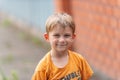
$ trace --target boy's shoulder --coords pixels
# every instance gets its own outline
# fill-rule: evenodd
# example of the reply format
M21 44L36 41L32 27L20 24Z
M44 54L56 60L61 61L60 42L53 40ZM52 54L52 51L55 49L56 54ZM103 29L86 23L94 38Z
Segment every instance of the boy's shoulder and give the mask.
M80 53L73 51L69 50L69 52L70 56L80 59L84 59L82 55Z
M37 71L46 69L47 65L48 66L50 59L50 53L48 52L39 62L36 68Z

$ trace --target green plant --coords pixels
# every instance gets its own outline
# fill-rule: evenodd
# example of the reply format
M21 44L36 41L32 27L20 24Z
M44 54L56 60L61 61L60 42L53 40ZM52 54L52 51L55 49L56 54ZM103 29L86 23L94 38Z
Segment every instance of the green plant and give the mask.
M19 80L17 73L14 69L11 73L12 74L12 78L14 79L11 80Z
M11 76L9 77L5 75L1 68L0 69L0 80L19 80L17 72L14 70L11 71Z
M8 80L8 79L3 72L1 68L0 69L0 80Z
M2 63L11 63L14 59L14 55L13 57L12 53L10 53L4 57L2 61Z
M10 26L11 25L11 21L9 19L5 19L2 23L3 26L6 27Z

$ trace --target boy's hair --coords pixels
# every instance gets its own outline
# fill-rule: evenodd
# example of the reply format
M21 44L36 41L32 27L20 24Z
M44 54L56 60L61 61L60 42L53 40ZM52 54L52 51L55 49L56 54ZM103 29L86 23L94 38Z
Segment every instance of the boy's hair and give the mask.
M64 28L66 27L70 27L71 28L73 33L75 32L75 25L73 20L71 16L66 13L56 13L52 15L48 17L48 18L45 25L46 27L46 32L48 33L57 25L59 25Z

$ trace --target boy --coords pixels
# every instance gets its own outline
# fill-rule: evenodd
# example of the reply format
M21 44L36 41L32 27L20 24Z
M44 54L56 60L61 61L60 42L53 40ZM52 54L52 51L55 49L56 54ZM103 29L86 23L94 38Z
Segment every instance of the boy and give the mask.
M32 80L87 80L92 76L93 72L86 60L79 54L75 52L69 50L69 49L71 46L75 37L75 25L73 21L71 16L65 13L56 13L49 17L46 22L46 33L44 35L45 39L50 43L51 47L51 49L44 57L39 63L36 68L36 69L32 78Z

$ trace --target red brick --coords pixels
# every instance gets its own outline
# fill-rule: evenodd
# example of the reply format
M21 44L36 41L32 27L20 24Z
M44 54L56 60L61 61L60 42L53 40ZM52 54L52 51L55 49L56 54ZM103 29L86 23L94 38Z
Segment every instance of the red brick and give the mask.
M89 11L90 9L90 3L89 3L85 1L77 1L73 3L77 5L73 5L76 6L78 6L76 7L85 11Z
M100 33L101 35L105 35L106 33L106 27L102 25L103 26L100 26L99 30L100 28Z
M76 6L77 5L78 7L81 2L77 1L79 0L73 0L75 1L71 0L71 4Z
M120 72L119 67L120 69L120 62L116 63L119 64L118 67L118 68L116 72L116 80L120 80Z
M108 0L101 0L102 4L107 5L108 4Z
M108 73L107 73L112 79L113 80L113 79L116 80L117 80L116 77L116 73L112 67L108 70ZM110 67L110 66L109 65L109 67Z
M97 39L96 40L98 45L100 45L102 44L101 37L102 39L102 35L98 34L97 37ZM99 47L101 46L97 46Z
M116 18L110 18L109 21L109 26L114 27L112 28L117 28L118 25L117 20Z
M108 4L111 6L117 6L117 0L108 0Z
M112 39L111 42L112 49L113 48L116 50L117 49L119 45L118 46L119 42L119 41L115 39Z
M106 48L108 48L109 40L110 39L106 36L104 36L103 44L104 44Z
M90 5L90 6L92 14L93 13L97 12L96 11L96 8L94 4Z
M96 14L94 14L93 17L93 19L95 23L100 23L101 19L100 17L102 17L100 15Z
M106 26L110 25L109 24L109 17L105 16L101 16L101 24L105 25Z
M115 59L116 57L115 58L116 54L114 53L116 53L114 49L115 48L110 47L108 50L108 52L107 56L112 59Z
M114 15L113 14L113 8L109 6L104 6L105 10L105 15L110 16Z
M55 12L62 12L63 10L63 1L61 0L54 0L55 10Z
M98 4L94 7L96 7L96 12L99 14L104 14L105 10L104 6L103 6L99 4Z
M117 72L117 76L116 80L120 80L120 73Z
M119 67L120 63L115 59L113 62L113 64L112 68L114 69L113 72L116 79L117 80L117 74L118 76L120 65Z
M120 17L120 9L118 8L113 8L113 14L118 20Z
M103 27L109 25L109 19L105 16L98 15L94 15L93 17L94 21L94 23L96 23L103 28L105 28Z
M101 64L105 61L105 57L101 54L97 54L96 52L97 58L98 60L100 65L103 65Z
M120 19L116 22L118 22L118 28L120 31Z
M116 53L116 59L120 64L120 50L117 50Z
M117 2L117 6L120 7L120 0L116 0Z
M119 60L118 62L117 59L116 59L114 60L113 61L113 65L112 65L114 70L117 72L119 72L120 64Z
M96 32L98 28L96 27L98 27L96 23L92 23L91 28L93 32Z
M80 1L82 2L79 2L79 7L80 9L84 9L84 2Z
M106 35L110 38L114 38L115 36L114 30L111 28L107 28L106 31Z
M70 1L64 0L54 0L55 10L55 12L66 12L70 14L71 14L71 10L69 6L70 6Z

